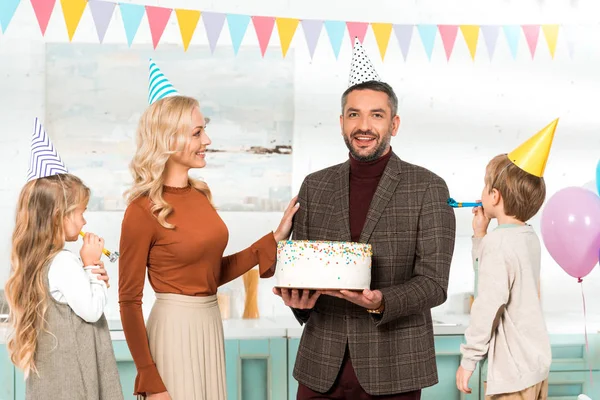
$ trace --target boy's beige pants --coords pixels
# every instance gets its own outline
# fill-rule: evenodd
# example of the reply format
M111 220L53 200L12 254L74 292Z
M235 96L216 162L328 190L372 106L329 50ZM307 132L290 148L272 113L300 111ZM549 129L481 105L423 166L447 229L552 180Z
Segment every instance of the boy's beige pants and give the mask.
M512 393L504 394L500 394L488 396L485 396L485 400L546 400L548 397L548 381L547 379L535 385L521 391ZM484 381L484 390L487 389L486 384Z

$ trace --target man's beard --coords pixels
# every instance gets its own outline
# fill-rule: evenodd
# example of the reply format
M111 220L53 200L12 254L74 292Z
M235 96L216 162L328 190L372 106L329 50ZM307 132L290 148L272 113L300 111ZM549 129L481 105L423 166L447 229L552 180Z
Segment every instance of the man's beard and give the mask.
M386 136L382 137L376 134L371 131L366 131L358 130L352 133L350 140L346 135L343 135L345 143L351 154L354 159L361 162L366 162L373 161L380 158L382 156L389 145L391 140L391 127ZM381 140L378 145L371 154L364 156L357 153L351 145L351 141L353 137L358 135L362 135L376 138L374 140L382 139Z

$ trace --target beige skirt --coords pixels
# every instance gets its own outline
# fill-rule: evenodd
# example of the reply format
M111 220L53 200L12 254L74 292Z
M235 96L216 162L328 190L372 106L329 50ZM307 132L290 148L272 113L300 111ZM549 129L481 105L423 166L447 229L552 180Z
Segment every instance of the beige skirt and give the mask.
M189 296L174 294L158 294L147 323L147 329L150 351L159 373L172 400L226 400L226 382L223 326L216 295L204 297Z

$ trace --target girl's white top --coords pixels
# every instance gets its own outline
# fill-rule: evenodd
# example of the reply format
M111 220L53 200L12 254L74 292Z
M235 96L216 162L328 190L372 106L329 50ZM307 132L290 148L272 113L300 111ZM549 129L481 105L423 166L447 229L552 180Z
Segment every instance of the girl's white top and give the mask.
M65 249L59 253L53 259L49 268L48 277L50 293L54 299L61 303L68 304L77 315L87 322L94 323L102 316L107 300L108 293L106 283L98 279L98 275L91 272L96 266L84 266L80 258L70 251Z

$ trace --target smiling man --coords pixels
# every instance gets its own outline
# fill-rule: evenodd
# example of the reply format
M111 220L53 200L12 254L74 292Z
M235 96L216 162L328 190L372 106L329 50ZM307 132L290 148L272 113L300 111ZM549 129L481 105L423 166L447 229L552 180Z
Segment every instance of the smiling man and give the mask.
M289 290L274 290L292 310L301 324L305 323L293 375L299 382L297 399L420 399L421 389L438 383L431 314L430 309L446 301L449 273L455 238L455 217L452 209L446 204L448 189L443 179L426 169L403 161L391 150L391 138L397 134L400 123L397 113L398 101L392 88L380 80L360 44L355 41L349 87L342 96L342 111L340 122L343 138L349 150L349 161L311 174L305 178L299 193L300 208L294 219L293 240L353 241L372 244L373 248L371 289L362 292L338 291L316 292Z

